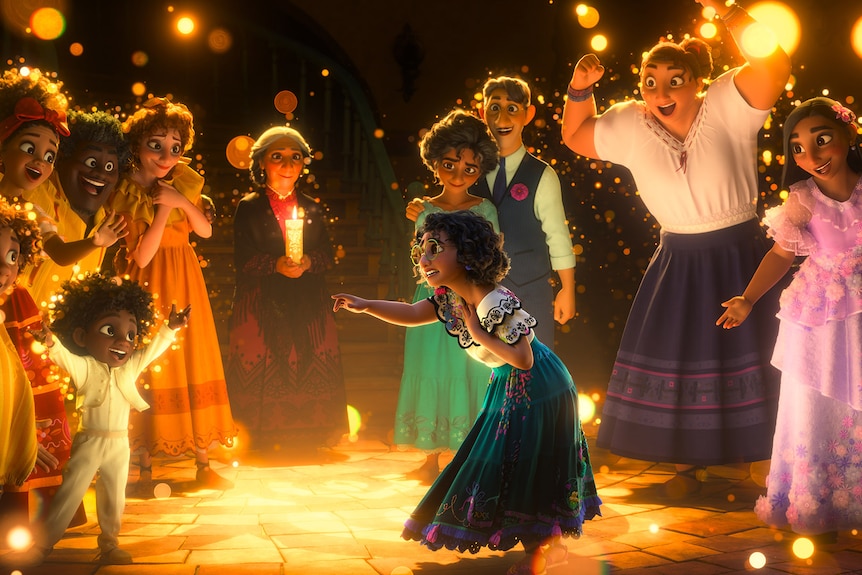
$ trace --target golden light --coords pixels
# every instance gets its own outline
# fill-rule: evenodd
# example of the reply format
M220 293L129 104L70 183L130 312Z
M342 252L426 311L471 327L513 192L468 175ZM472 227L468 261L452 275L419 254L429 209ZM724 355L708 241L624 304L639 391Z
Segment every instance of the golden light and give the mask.
M591 49L597 52L601 52L607 49L608 45L608 40L604 35L598 34L591 38L590 43Z
M578 21L581 26L588 29L595 27L599 23L600 17L598 10L591 6L586 6L583 15L577 9L576 12L578 15Z
M800 23L794 11L784 3L775 1L757 2L745 9L757 22L770 28L776 36L778 42L787 54L793 54L798 46L800 39Z
M742 50L751 56L757 58L764 58L775 52L779 45L777 37L773 30L764 24L756 22L749 26L743 31L741 39L741 46Z
M162 482L154 486L153 494L156 499L167 499L171 497L172 490L169 484Z
M187 16L183 16L178 18L176 22L176 28L179 33L183 35L190 35L194 31L195 27L195 21L191 17Z
M34 35L39 38L45 40L53 40L61 36L65 29L66 24L63 14L57 9L48 7L44 7L34 11L30 19L30 27Z
M702 16L705 20L713 20L716 16L716 10L712 7L704 7L701 12Z
M715 38L718 33L718 28L713 22L707 22L702 24L699 30L700 36L704 38L709 39Z
M578 4L575 8L575 14L580 17L586 15L587 11L589 8L587 5L583 4Z
M240 135L231 139L226 148L226 158L233 167L239 170L245 170L249 168L251 164L250 154L254 141L251 137L244 135Z
M384 136L384 132L382 129L378 128L374 130L373 135L376 139L382 139Z
M146 85L142 82L134 82L131 88L132 93L136 96L143 96L146 92Z
M349 439L354 442L358 437L359 430L360 432L362 420L361 415L355 406L347 405L347 409L349 432Z
M653 534L657 534L660 530L660 527L656 524L651 524L649 527L649 532Z
M855 23L851 31L850 43L852 48L858 57L862 59L862 16Z
M579 393L578 396L578 413L581 423L587 423L594 418L596 411L596 406L594 401L588 395Z
M748 557L748 562L751 567L755 569L759 569L763 568L766 564L766 559L765 555L761 552L754 552Z
M813 555L815 550L813 542L809 539L805 537L800 537L793 542L792 549L795 556L801 559L808 559Z
M132 53L131 59L132 63L137 67L141 67L145 66L148 62L148 53L139 50Z
M69 49L70 53L74 56L82 56L84 49L82 43L75 42L70 45Z
M763 163L767 166L770 166L772 162L773 157L772 152L771 150L764 150L762 154L762 159Z
M7 543L10 548L16 550L25 550L33 541L31 532L25 527L19 527L11 528L7 535Z

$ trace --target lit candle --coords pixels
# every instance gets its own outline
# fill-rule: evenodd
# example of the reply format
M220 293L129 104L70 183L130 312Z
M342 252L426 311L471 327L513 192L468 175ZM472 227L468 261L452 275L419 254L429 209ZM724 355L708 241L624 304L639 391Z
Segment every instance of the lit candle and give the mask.
M285 220L285 241L286 255L290 257L294 264L300 264L303 253L303 222L304 214L298 214L295 206L293 210L292 218Z

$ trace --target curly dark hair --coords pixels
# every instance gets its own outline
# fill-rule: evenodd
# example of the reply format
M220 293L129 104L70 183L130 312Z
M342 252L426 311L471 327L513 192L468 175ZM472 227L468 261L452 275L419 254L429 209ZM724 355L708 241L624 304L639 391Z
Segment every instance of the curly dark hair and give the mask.
M441 231L445 233L449 241L454 244L457 251L457 261L464 266L469 280L474 284L492 286L500 282L510 270L510 260L503 248L503 237L494 231L492 224L480 215L470 211L463 210L454 212L437 212L428 215L423 224L416 232L416 241L419 242L425 233L435 234Z
M122 125L119 120L112 115L102 111L88 112L73 110L68 113L67 118L70 130L70 136L61 139L58 154L59 158L66 159L73 155L80 142L90 142L110 147L116 148L118 157L118 169L121 174L127 166L129 159L129 146L124 135Z
M53 74L45 72L36 68L32 69L26 74L22 74L19 68L6 69L0 77L0 121L13 115L16 104L22 99L28 97L35 99L43 108L65 113L68 106L68 101L62 90L62 82L53 78ZM39 125L43 125L55 130L51 124L43 120L38 120L31 122ZM23 124L5 138L8 139L25 126L31 124L28 122Z
M72 335L77 328L86 328L109 312L118 311L126 311L135 316L138 330L138 344L142 335L148 332L154 321L155 313L152 295L136 282L128 279L122 280L99 273L90 273L81 277L63 282L59 291L55 292L56 301L49 305L51 318L50 329L68 349L80 355L87 353L75 344Z
M19 241L19 253L17 261L19 272L29 265L39 260L42 249L42 241L41 234L35 219L27 209L19 204L10 204L0 195L0 228L11 228Z
M460 153L463 149L468 149L473 152L483 174L495 169L499 161L499 152L496 142L491 135L486 125L482 120L462 109L455 109L433 125L422 138L419 145L421 158L425 164L431 171L435 171L438 164L448 150L453 149Z
M130 167L133 171L138 167L137 151L146 144L145 139L157 129L177 129L184 153L191 149L194 139L193 115L184 104L172 102L166 98L151 98L123 122L122 127L127 139L130 152Z

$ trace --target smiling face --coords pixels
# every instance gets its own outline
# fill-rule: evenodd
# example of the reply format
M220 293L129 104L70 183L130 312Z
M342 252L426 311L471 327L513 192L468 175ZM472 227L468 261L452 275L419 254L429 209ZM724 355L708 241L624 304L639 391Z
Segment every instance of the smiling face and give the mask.
M20 244L17 235L10 227L0 229L0 293L5 292L14 282L17 277L19 269Z
M535 117L535 109L533 105L528 106L510 99L508 92L503 86L493 90L485 100L482 111L482 115L490 131L497 142L501 155L506 156L517 150L522 145L522 134L524 127Z
M477 181L481 174L480 162L472 149L464 148L459 152L452 147L444 152L443 156L436 164L435 174L446 192L452 194L460 196L467 194L469 188Z
M851 126L831 121L819 115L811 115L800 120L794 127L789 139L788 149L797 165L812 176L822 189L831 187L829 182L841 182L855 180L847 163L847 155L851 140L851 130L855 131Z
M42 183L51 175L58 148L58 135L48 126L37 124L26 125L0 145L0 159L2 159L4 173L3 180L3 188L14 193L33 190Z
M158 179L165 178L168 174L178 163L183 152L183 144L178 130L174 128L159 128L145 137L137 153L137 157L139 164L139 170L138 175L141 181L149 184Z
M703 81L693 76L692 72L684 67L668 62L653 61L645 64L642 71L641 80L642 97L652 115L675 136L684 138L697 115L701 101L698 95L703 88Z
M68 158L64 157L57 165L57 171L63 190L73 209L77 213L86 221L98 211L113 190L119 178L118 159L118 150L114 147L92 142L80 142L75 150Z
M121 366L125 364L134 348L134 344L137 336L137 325L136 316L123 309L106 313L93 322L86 328L77 328L73 333L74 342L95 359L107 365L112 368Z
M261 165L266 175L266 184L281 195L286 195L292 192L305 166L303 150L296 141L288 137L284 137L277 140L268 147L261 158Z

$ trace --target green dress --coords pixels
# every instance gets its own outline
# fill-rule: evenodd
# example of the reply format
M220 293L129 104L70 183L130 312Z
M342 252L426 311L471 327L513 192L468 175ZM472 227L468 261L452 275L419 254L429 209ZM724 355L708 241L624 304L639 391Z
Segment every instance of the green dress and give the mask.
M414 446L425 451L457 450L468 433L481 409L490 379L490 369L485 365L469 357L459 346L457 341L438 326L431 324L407 329L404 350L404 362L394 429L394 444L401 446ZM490 220L495 230L499 231L496 209L488 199L469 210ZM433 291L422 281L417 287L413 301L422 301L433 295ZM415 230L423 224L428 214L446 211L427 203L417 219Z

